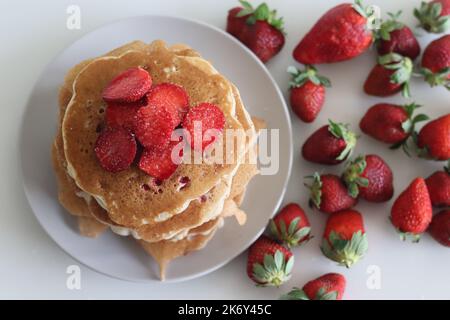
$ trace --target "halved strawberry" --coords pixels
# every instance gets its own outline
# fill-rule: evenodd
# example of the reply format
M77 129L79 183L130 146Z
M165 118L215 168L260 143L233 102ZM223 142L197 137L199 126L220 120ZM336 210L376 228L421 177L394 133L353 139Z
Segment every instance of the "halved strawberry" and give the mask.
M225 126L225 117L221 109L215 105L208 103L202 103L197 106L190 109L189 110L182 124L183 128L186 129L189 134L188 141L192 148L198 151L202 151L209 145L215 141L217 137L217 133L221 133Z
M153 87L150 91L147 96L148 100L148 104L150 107L154 106L158 107L163 106L167 109L168 112L174 115L174 119L173 128L177 127L181 123L189 109L189 98L187 93L182 87L175 84L169 83L162 83Z
M109 172L118 172L129 168L135 157L137 149L136 141L133 135L130 131L123 128L108 128L102 132L97 139L94 149L96 155L102 167Z
M144 149L144 150L139 161L139 168L151 176L159 180L165 180L169 178L176 170L181 162L183 154L183 148L180 149L177 147L178 143L183 143L176 141L177 142L171 141L170 145L164 149L154 148Z
M120 127L131 130L133 132L135 131L137 116L137 111L143 106L147 105L147 100L145 96L143 98L135 102L126 104L122 104L110 102L107 107L105 113L105 118L107 126L112 127Z
M140 108L137 112L137 116L135 132L137 138L142 145L147 148L165 148L169 144L171 135L173 131L177 115L169 112L164 106L155 104L156 105L148 105Z
M126 103L138 101L150 90L152 83L152 79L148 72L140 67L131 68L123 72L114 78L103 91L102 96L103 99L108 102Z

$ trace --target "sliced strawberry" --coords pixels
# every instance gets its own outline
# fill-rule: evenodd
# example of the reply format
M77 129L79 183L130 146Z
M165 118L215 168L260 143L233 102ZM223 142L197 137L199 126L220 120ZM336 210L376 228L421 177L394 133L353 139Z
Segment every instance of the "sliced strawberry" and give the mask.
M138 101L140 99L150 90L152 83L152 79L148 72L140 67L131 68L123 72L114 78L104 90L103 89L102 97L105 101L109 102L126 103Z
M137 112L141 107L146 105L147 101L146 97L145 97L135 102L126 104L113 103L113 102L108 103L105 114L105 118L107 126L112 127L120 127L131 130L133 132L135 131L137 116Z
M225 126L225 116L220 108L210 103L203 103L190 109L189 110L182 124L182 125L189 133L188 141L192 148L198 151L202 151L210 144L215 141L216 136L215 135L214 129L222 132Z
M168 112L175 115L174 118L175 122L173 124L174 128L178 126L182 121L185 115L189 109L189 99L188 95L185 90L181 87L175 84L169 83L163 83L153 87L150 91L147 96L149 106L164 106Z
M183 149L180 149L179 153L172 156L172 152L179 142L172 142L167 148L161 149L155 148L145 149L140 159L139 164L139 168L151 176L159 180L164 180L169 178L176 170L178 166L183 155Z
M164 148L169 144L170 138L174 128L173 124L176 122L174 115L167 111L167 109L160 105L154 105L152 106L149 105L142 107L137 111L137 115L135 133L137 138L142 145L147 148Z
M102 132L97 139L94 149L96 155L102 167L109 172L118 172L129 168L135 157L137 149L136 141L132 133L128 130L121 128L108 128Z

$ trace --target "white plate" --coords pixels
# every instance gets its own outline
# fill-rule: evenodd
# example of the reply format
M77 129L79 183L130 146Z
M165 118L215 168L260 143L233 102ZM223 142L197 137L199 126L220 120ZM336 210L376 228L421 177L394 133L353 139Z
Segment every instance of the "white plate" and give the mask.
M251 114L267 120L269 128L280 128L280 166L278 174L270 176L257 176L249 186L243 208L249 214L246 226L240 227L230 218L205 249L177 259L169 267L166 281L180 281L202 276L221 267L242 252L260 235L268 221L278 207L284 194L292 163L292 138L289 114L280 91L262 63L236 40L221 30L205 24L180 18L159 16L142 16L119 21L102 27L82 37L54 59L41 74L30 96L23 123L21 144L23 177L26 196L40 224L61 248L78 261L97 271L110 276L131 281L157 281L157 266L135 241L107 232L95 240L82 237L78 234L75 220L58 204L55 177L51 167L50 148L56 129L57 117L57 93L66 71L71 67L84 59L94 57L133 40L141 40L147 42L161 38L170 44L184 43L196 49L239 88L245 105Z

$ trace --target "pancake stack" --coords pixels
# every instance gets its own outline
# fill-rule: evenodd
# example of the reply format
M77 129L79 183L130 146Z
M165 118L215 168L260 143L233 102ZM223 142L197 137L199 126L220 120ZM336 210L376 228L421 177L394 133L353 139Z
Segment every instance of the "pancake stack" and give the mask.
M246 215L240 208L248 182L258 173L255 159L257 131L265 126L264 121L250 117L241 100L238 89L217 71L193 49L180 44L169 47L162 41L154 41L150 45L136 40L95 59L85 60L68 71L59 94L59 126L52 148L52 160L57 179L59 201L68 212L77 218L80 234L89 237L97 237L108 228L116 234L135 240L156 260L160 267L160 279L164 279L168 263L175 258L203 248L224 223L225 218L235 216L241 225L245 223ZM114 173L103 170L96 156L93 147L104 125L106 104L102 99L102 91L116 76L129 69L137 67L145 69L152 76L153 84L168 83L179 85L189 94L191 107L204 101L216 105L225 115L225 128L244 133L245 138L225 135L222 141L223 155L228 160L221 163L210 163L203 158L201 164L183 161L169 178L161 181L141 171L135 163L128 169ZM232 148L224 148L233 139Z

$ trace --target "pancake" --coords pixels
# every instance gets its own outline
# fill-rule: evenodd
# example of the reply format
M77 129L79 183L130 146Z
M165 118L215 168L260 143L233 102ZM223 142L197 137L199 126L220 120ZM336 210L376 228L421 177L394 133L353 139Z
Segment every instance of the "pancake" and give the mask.
M203 196L207 199L199 203L198 201L188 207L183 213L182 217L170 220L165 223L150 226L146 225L134 231L127 228L122 228L108 217L107 212L94 203L90 204L92 214L100 221L111 226L114 231L121 235L126 235L133 234L135 237L154 242L169 238L178 233L184 232L188 229L196 227L211 219L215 218L221 210L226 194L230 192L230 182L225 181L225 185L214 187L212 191ZM255 134L254 131L253 123L243 106L237 89L233 86L233 92L236 102L236 109L240 119L244 124L244 130L251 130L252 135L249 139L254 139ZM65 89L71 87L70 83L66 83L61 90L60 99L60 106L70 101L71 92ZM237 179L238 183L247 183L256 171L245 172L248 168L244 168L237 171L242 172L239 176L249 180L243 182L242 179ZM195 59L193 63L201 64L204 71L212 74L218 72L208 63ZM189 50L187 46L183 45L171 46L171 50L177 47L183 50L183 55L187 52L194 57L198 56L194 50ZM72 80L76 77L73 70L80 70L81 68L74 67L71 71L72 77L65 77ZM239 193L233 190L233 196ZM126 50L126 46L122 46L122 50ZM218 204L216 199L221 200ZM114 51L120 53L119 49ZM60 113L65 112L63 108ZM236 178L234 182L236 185ZM160 226L160 228L154 228Z
M146 252L153 257L158 264L160 269L160 279L164 280L165 278L167 267L170 262L178 257L185 255L191 252L199 250L205 247L209 240L211 240L218 228L220 228L224 218L226 217L239 215L239 213L234 210L239 210L236 205L232 200L226 200L222 213L220 217L204 225L190 231L188 236L180 240L176 241L165 240L155 243L151 243L139 240L139 242Z
M69 174L73 177L80 188L91 194L106 207L111 219L121 225L133 227L138 225L156 223L155 219L160 213L181 210L186 207L186 199L192 200L210 190L222 176L232 173L238 164L236 159L242 152L243 143L230 152L235 160L232 164L215 165L205 164L197 165L183 163L171 178L163 182L161 186L162 193L147 193L141 186L150 182L148 176L135 167L120 173L111 174L100 167L95 157L92 146L96 139L95 127L102 121L104 106L101 100L101 90L116 74L130 67L140 65L144 62L157 83L167 80L166 73L161 71L167 64L163 58L167 58L168 52L173 65L181 71L176 73L184 74L181 70L189 69L190 74L196 74L203 77L197 81L191 81L189 76L186 80L181 76L174 80L173 72L170 77L170 81L180 84L186 88L193 101L208 101L219 105L227 116L227 128L242 129L240 124L229 112L234 112L234 100L229 97L227 90L212 90L219 88L229 88L225 79L218 75L208 75L199 68L190 69L192 65L169 52L167 48L160 45L155 49L149 50L150 53L128 52L117 58L109 57L98 59L88 64L75 79L74 93L65 114L62 129L64 141L64 149L68 165ZM178 189L180 178L196 176L180 193ZM199 87L206 90L194 90Z

